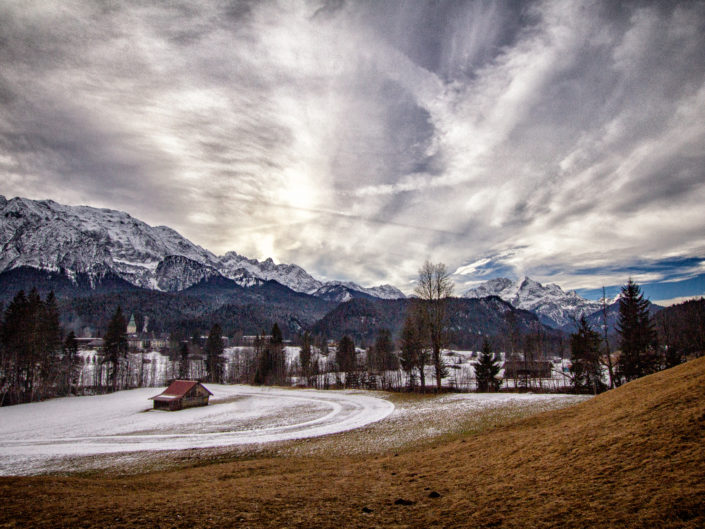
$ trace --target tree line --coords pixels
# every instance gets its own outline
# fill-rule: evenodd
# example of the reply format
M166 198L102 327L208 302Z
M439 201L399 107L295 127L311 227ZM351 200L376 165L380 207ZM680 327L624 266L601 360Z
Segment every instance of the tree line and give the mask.
M75 335L71 332L64 336L59 321L59 313L55 296L51 291L44 300L34 288L26 295L24 291L19 291L4 311L0 329L0 405L14 404L70 394L75 385L79 367L78 346Z
M603 316L602 333L592 328L584 317L579 320L577 331L570 336L571 361L571 380L575 391L597 393L652 373L678 365L689 357L702 355L705 350L705 300L694 300L672 308L662 310L652 317L649 308L649 302L645 299L640 287L630 278L621 290L617 328L618 346L616 351L611 350L607 329L607 310L603 295Z
M419 391L440 391L452 365L445 365L442 353L449 345L452 335L450 306L453 286L444 264L427 262L420 269L415 296L408 306L402 328L396 341L389 329L378 329L373 343L360 355L352 337L346 334L332 347L336 352L331 357L327 338L302 331L298 338L299 350L293 362L287 361L286 346L279 325L275 322L269 333L259 332L249 347L239 348L235 355L224 356L223 330L218 323L212 325L205 340L196 332L190 339L173 332L168 350L170 378L194 378L213 383L242 383L272 385L332 386ZM689 355L699 355L705 348L705 301L690 302L677 307L677 311L662 311L653 317L638 285L630 279L622 289L619 308L618 347L612 351L605 326L595 331L583 317L567 341L571 363L567 376L575 391L596 393L679 363ZM34 288L27 295L21 290L3 312L0 324L0 405L15 404L75 393L78 389L83 360L79 355L76 337L61 328L56 298L51 292L44 300ZM96 355L95 375L90 390L98 393L144 385L145 354L129 354L126 317L119 305L107 323L101 350ZM512 312L506 314L507 328L501 337L482 336L481 350L473 366L476 388L480 391L498 391L503 381L499 377L501 363L495 347L503 347L508 354L518 353L527 365L546 354L546 341L538 327L535 332L523 333L512 322ZM607 322L607 307L603 304L604 321ZM433 382L426 380L430 372Z

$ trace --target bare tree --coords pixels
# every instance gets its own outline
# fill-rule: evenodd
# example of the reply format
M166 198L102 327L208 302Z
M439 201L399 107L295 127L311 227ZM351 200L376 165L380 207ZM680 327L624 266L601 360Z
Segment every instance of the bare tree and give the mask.
M609 377L609 385L610 389L614 389L614 374L611 351L608 335L608 316L605 289L603 285L602 292L602 305L601 310L603 322L603 341L605 349L606 361Z
M432 358L435 368L437 389L441 390L443 367L441 357L441 349L446 345L447 301L453 291L453 285L450 279L450 275L447 270L445 264L441 263L434 264L427 260L419 271L419 277L415 292L422 302L420 308L424 315L428 330L428 336L432 351Z

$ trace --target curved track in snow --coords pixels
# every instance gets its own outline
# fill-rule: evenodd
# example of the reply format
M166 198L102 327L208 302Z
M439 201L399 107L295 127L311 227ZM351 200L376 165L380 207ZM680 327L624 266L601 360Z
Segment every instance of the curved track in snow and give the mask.
M108 395L58 399L0 409L0 474L23 474L57 457L76 456L152 450L172 450L266 443L320 436L358 428L383 419L392 413L394 405L387 401L361 394L335 391L295 390L208 384L209 389L214 393L209 406L172 412L150 410L151 404L148 398L161 392L158 388L131 390Z

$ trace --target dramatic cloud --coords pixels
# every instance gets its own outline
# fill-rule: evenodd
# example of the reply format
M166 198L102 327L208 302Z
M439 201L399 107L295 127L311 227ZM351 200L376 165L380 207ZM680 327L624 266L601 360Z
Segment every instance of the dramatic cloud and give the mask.
M18 0L0 3L0 193L122 209L153 224L167 224L217 254L233 249L247 256L297 263L322 279L350 279L367 284L389 282L407 290L424 258L445 262L455 272L459 292L489 277L525 275L585 291L623 283L629 273L644 282L695 281L691 293L705 284L705 4L697 2L340 2L119 2Z

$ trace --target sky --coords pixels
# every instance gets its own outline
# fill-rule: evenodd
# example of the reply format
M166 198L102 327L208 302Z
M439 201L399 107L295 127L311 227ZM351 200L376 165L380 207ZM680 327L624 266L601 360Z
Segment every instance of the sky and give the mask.
M492 277L531 278L597 297L602 285L614 290L631 276L655 302L705 295L705 2L499 1L191 1L0 0L0 194L122 210L152 225L167 225L218 255L232 250L249 257L298 264L319 279L353 280L365 285L390 283L409 293L423 261L444 262L454 278L456 295Z

